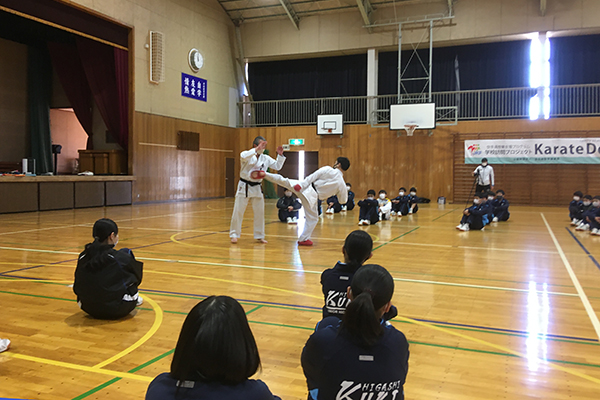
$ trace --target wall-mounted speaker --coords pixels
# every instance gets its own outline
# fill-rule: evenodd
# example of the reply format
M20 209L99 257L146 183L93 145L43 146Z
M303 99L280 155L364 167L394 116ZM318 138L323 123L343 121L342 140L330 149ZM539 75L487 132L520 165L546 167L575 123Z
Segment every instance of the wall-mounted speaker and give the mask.
M164 34L160 32L154 31L150 31L150 82L157 84L165 81L164 50Z

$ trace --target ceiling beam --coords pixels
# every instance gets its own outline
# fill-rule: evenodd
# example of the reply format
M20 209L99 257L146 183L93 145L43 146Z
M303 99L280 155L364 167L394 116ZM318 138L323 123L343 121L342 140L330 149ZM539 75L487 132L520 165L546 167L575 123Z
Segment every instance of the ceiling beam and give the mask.
M371 5L369 0L356 0L357 2L358 7L362 17L365 25L368 26L372 25L372 13L373 9Z
M279 0L281 4L286 12L289 18L293 24L296 29L299 30L299 17L298 17L296 12L293 8L291 3L287 0Z

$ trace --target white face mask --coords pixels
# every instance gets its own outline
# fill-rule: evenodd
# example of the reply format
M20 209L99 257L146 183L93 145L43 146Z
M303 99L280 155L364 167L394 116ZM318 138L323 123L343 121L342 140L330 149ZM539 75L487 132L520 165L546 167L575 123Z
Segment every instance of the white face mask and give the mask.
M292 195L292 193L290 192L285 192L285 196L287 197L291 197Z
M370 200L374 200L374 197L370 196L368 196L367 199Z
M485 167L489 164L485 163L480 164L484 167Z
M416 195L416 192L410 192L411 195L414 196Z
M349 186L347 186L347 190L350 191L351 189L351 187Z
M488 196L488 200L492 201L493 199L494 201L494 197L492 196Z
M574 196L573 199L575 201L579 201L580 199L580 197L578 196Z
M480 203L480 199L474 199L473 203L475 204L479 204Z
M404 191L400 191L399 194L399 196L404 196Z
M379 193L379 198L383 200L384 198L385 200L386 195L382 193L380 195Z
M584 200L583 203L584 206L588 206L592 203L589 201L588 201Z
M596 201L595 201L592 203L593 207L598 208L600 206L600 202Z

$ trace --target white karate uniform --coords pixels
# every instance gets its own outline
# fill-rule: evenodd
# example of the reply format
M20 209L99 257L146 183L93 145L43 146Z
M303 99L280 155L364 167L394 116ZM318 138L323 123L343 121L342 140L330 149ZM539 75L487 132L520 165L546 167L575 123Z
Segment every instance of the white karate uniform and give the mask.
M239 238L241 235L243 216L249 201L251 198L254 215L254 239L264 239L265 235L264 210L264 199L261 185L262 179L257 180L250 177L251 172L258 170L266 171L269 168L277 170L281 169L287 157L278 155L276 160L265 154L258 154L255 148L241 152L240 157L241 166L240 173L240 178L252 182L260 183L254 187L241 180L239 181L235 198L234 210L233 210L230 228L230 238Z
M380 214L379 212L380 220L389 220L391 216L391 214L392 204L390 200L386 198L382 200L382 199L378 198L379 208Z
M324 200L336 194L341 205L347 203L348 195L346 184L344 180L342 171L325 165L301 181L285 178L278 174L267 173L265 179L293 191L301 199L305 213L306 220L303 232L299 238L299 241L309 240L318 222L318 200ZM300 191L296 191L294 187L298 183L301 187Z

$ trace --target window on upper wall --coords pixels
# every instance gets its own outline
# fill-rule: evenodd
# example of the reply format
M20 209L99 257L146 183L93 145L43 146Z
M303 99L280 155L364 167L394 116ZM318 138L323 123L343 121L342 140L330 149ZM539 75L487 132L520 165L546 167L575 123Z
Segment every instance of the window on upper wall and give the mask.
M529 111L529 116L530 120L536 120L541 117L548 119L550 115L550 47L551 49L550 41L546 33L536 33L531 41L530 52L530 74L529 79L530 87L537 89L536 95L530 98Z

